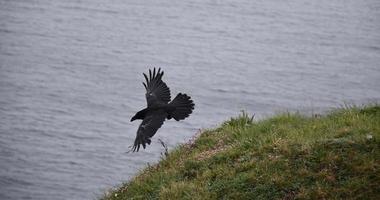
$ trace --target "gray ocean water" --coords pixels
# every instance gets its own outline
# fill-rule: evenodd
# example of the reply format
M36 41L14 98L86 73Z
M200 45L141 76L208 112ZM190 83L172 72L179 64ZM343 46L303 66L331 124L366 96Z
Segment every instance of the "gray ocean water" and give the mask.
M158 160L163 149L158 141L159 137L172 148L177 144L185 142L200 129L213 127L244 110L261 118L280 111L322 112L346 103L358 105L380 101L380 0L333 0L303 1L299 0L217 1L194 0L190 1L136 1L114 0L110 1L90 0L0 0L0 199L97 199L108 189L129 179L148 163L153 163ZM149 148L133 155L125 153L133 142L139 122L128 122L134 113L145 106L142 72L153 66L160 67L165 71L164 80L170 88L173 96L180 92L188 93L195 100L196 108L191 117L181 122L169 121L159 130Z

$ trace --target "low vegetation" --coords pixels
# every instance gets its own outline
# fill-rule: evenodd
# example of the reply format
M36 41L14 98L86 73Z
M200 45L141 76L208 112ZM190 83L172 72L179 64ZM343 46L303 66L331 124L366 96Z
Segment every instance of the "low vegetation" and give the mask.
M107 199L235 199L380 199L380 106L372 105L361 108L355 107L335 110L324 116L318 115L307 117L297 113L293 114L288 113L280 114L266 120L256 121L245 113L226 122L217 129L204 131L187 144L182 145L171 151L158 163L147 167L134 178L117 189L111 191L102 198Z

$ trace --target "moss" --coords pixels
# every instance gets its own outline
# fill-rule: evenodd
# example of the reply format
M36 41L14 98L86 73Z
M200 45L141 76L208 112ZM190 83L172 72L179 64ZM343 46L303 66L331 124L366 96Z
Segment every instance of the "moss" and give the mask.
M219 128L203 132L193 143L180 146L170 152L168 156L157 164L146 168L133 179L103 198L106 199L380 199L380 106L374 105L361 108L355 107L334 110L329 115L308 117L289 113L280 114L265 120L255 121L245 113L224 123Z

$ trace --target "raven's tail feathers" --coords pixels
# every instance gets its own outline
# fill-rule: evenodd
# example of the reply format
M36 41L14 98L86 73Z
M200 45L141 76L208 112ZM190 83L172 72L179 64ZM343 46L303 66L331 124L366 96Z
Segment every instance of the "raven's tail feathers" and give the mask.
M179 93L170 103L171 106L175 107L175 110L169 113L171 119L172 118L173 118L178 121L181 120L182 120L189 116L194 108L194 104L190 97L185 94Z

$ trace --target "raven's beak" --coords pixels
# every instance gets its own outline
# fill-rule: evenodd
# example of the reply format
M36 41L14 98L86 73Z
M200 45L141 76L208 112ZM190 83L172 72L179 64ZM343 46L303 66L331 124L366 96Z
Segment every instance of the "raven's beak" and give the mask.
M135 120L135 117L132 117L130 121L131 122Z

